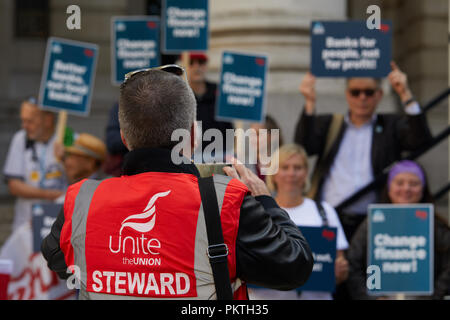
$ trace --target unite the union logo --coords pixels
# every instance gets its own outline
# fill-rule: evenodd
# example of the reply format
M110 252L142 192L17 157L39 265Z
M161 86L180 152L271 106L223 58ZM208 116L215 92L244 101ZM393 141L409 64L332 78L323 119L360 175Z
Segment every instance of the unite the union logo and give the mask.
M156 213L155 202L158 198L167 196L172 191L170 190L158 193L152 196L143 212L139 214L130 215L122 221L120 230L118 235L121 235L124 228L127 227L139 232L144 233L148 232L152 230L155 224ZM125 222L129 220L136 219L141 220L149 218L150 217L152 218L146 222Z
M139 253L147 254L152 253L152 248L160 248L160 242L156 239L148 239L144 234L150 231L154 228L156 220L156 208L155 203L158 198L164 197L170 194L171 190L168 191L156 193L150 199L142 213L133 214L125 218L121 223L116 249L113 249L112 243L113 241L113 236L109 236L109 248L112 253L119 253L122 249L122 253L125 253L126 249L125 248L126 242L128 242L128 246L132 254ZM141 233L141 237L127 236L122 241L122 233L125 228L129 228L137 232Z

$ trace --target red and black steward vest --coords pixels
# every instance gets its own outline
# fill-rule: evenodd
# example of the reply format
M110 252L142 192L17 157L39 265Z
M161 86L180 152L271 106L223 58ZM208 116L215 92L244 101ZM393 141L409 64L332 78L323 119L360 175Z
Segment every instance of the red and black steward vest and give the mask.
M199 299L216 299L215 289L212 271L207 254L208 243L203 209L200 196L197 177L191 174L147 172L139 174L108 179L102 181L84 180L69 187L64 206L65 222L61 232L60 246L65 256L66 263L73 272L80 277L80 299L170 298ZM219 206L224 239L229 249L228 262L229 272L235 299L246 299L246 286L236 275L236 241L239 223L240 208L245 195L249 192L247 187L239 181L222 175L215 175L214 180Z

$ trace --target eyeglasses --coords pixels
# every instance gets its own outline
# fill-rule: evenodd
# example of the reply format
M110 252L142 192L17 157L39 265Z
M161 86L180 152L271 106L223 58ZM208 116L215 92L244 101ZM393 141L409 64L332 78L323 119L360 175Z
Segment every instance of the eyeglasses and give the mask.
M349 89L350 94L354 97L359 97L361 93L365 93L363 94L367 97L371 97L375 94L376 90L374 89Z
M178 65L174 64L168 64L170 65L165 65L157 67L151 68L147 68L135 70L125 74L125 76L123 84L124 84L130 79L137 74L153 70L159 70L163 71L182 77L188 83L186 73L184 68Z

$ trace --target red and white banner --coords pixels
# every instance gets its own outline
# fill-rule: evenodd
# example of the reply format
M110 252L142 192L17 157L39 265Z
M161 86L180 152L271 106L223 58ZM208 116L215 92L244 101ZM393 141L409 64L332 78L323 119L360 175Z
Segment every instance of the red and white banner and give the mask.
M8 259L13 261L13 269L10 277L7 294L9 300L52 300L75 299L76 295L74 290L69 290L66 285L66 281L59 279L56 273L52 271L47 267L47 263L42 254L33 252L33 240L31 224L24 224L15 230L2 247L0 251L0 259Z

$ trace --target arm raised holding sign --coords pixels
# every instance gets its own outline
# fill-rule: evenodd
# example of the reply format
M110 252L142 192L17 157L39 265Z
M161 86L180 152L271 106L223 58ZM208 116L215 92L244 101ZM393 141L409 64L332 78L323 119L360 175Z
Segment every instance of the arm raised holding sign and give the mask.
M316 90L315 77L310 72L304 76L298 89L304 98L304 107L296 128L294 140L297 144L303 145L309 156L317 155L318 159L315 166L309 196L329 203L333 206L337 206L355 191L372 182L374 177L382 173L385 168L399 160L403 151L413 151L427 143L432 136L428 127L426 116L421 110L419 104L415 101L409 88L406 74L392 60L391 71L387 78L394 90L399 95L406 113L382 113L376 111L384 96L380 78L366 77L347 77L343 96L345 102L335 99L332 103L336 113L316 113ZM346 208L341 213L347 238L351 239L354 232L365 216L367 205L376 198L381 190L377 189ZM361 169L351 164L358 163ZM356 177L345 180L341 177Z
M299 91L304 98L304 108L295 132L295 142L301 145L303 145L307 153L312 156L313 155L320 154L324 148L327 132L328 125L330 124L331 116L324 116L327 118L322 121L323 115L318 116L315 114L316 106L316 78L312 73L308 71L303 78L299 86Z
M299 88L300 93L304 96L305 100L305 110L306 114L311 115L314 113L315 109L316 96L315 85L316 80L315 76L310 73L312 72L307 72L300 85Z
M388 78L391 85L394 90L399 96L403 104L405 104L413 98L412 94L409 88L407 80L407 75L403 72L400 69L394 61L392 61L391 64L392 71L389 73Z

